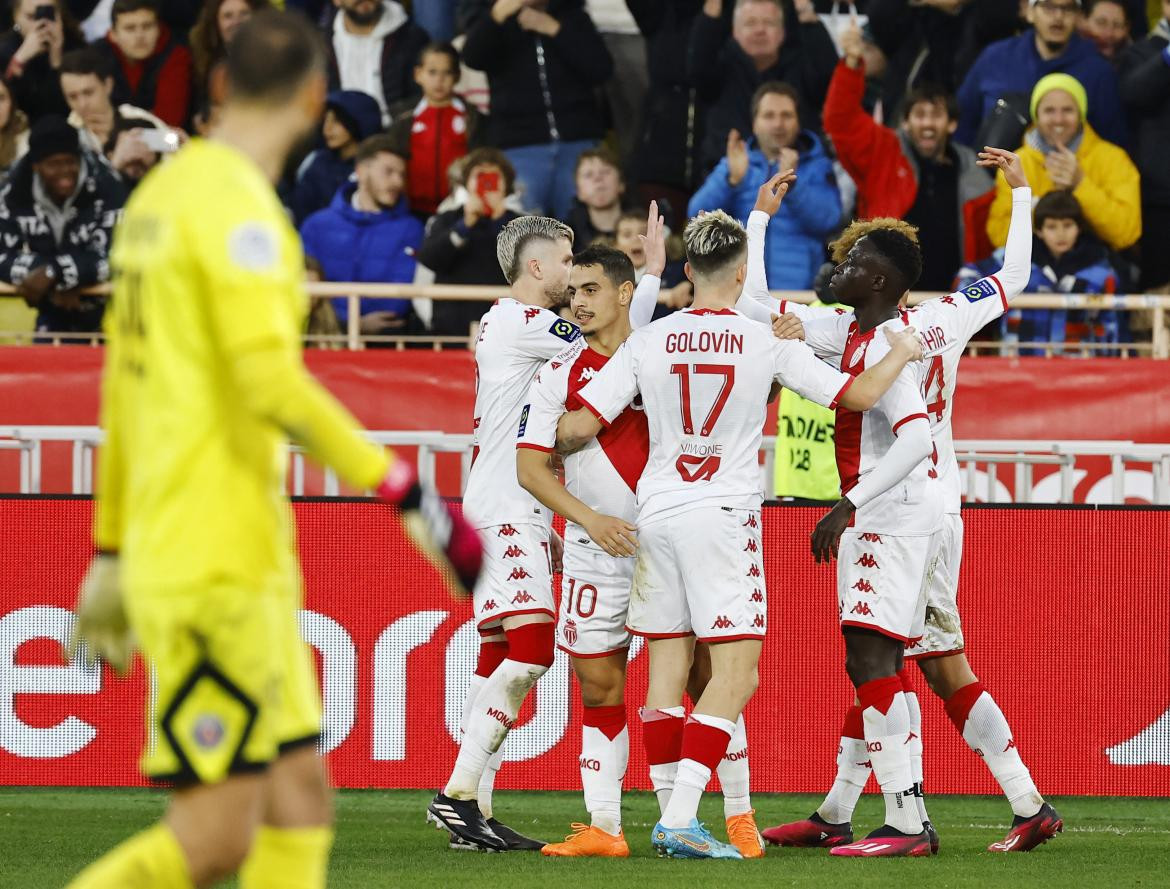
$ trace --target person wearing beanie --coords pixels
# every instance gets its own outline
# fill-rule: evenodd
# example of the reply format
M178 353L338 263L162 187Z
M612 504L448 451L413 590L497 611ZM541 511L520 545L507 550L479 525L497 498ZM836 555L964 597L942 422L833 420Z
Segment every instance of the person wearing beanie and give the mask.
M1027 107L1027 99L1037 82L1048 73L1064 73L1075 77L1083 86L1090 110L1088 120L1101 137L1128 148L1128 132L1120 100L1117 74L1111 64L1097 50L1092 42L1075 32L1082 10L1081 0L1031 0L1026 14L1032 28L1017 36L993 43L978 56L959 89L960 120L955 139L965 145L986 145L980 133L981 126L1000 100L1020 109ZM1005 215L1003 228L1006 233L1007 220Z
M313 213L328 206L338 190L354 173L354 162L360 142L380 131L382 123L381 109L373 97L355 90L335 90L328 95L321 130L323 146L311 152L297 170L295 182L285 202L298 226Z
M1123 250L1135 244L1141 235L1142 226L1139 172L1123 149L1101 138L1090 124L1091 104L1083 84L1067 74L1055 73L1046 76L1037 83L1031 95L1030 108L1034 124L1025 132L1024 145L1017 150L1036 199L1056 190L1068 190L1080 203L1087 222L1111 249ZM1005 245L1011 210L1011 190L1001 173L997 179L997 190L988 221L988 234L993 246Z
M99 330L105 301L77 294L78 290L109 279L108 252L114 226L126 196L124 186L108 166L81 147L79 132L62 117L50 114L35 122L29 135L29 152L16 165L0 193L0 204L8 211L0 216L0 281L14 285L27 304L38 309L36 329L43 332L90 332Z

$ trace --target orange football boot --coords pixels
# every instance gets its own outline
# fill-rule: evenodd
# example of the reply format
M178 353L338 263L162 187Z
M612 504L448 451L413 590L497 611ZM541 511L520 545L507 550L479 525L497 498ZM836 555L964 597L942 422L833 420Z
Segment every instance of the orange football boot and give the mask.
M754 809L747 813L731 816L726 819L727 834L730 843L736 847L745 859L764 857L764 849L763 842L755 821Z
M565 841L546 845L541 849L542 855L552 857L607 857L624 858L629 857L629 848L622 832L614 836L598 828L581 823L572 823L574 833L566 837Z

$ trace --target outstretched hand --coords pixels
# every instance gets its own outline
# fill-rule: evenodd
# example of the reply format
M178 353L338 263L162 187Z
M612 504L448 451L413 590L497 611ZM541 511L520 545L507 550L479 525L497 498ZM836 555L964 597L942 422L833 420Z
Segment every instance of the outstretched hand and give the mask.
M789 189L796 179L796 173L794 169L786 169L778 173L762 185L757 192L757 197L753 210L762 210L772 217L777 213L783 200Z
M666 266L665 220L659 213L657 202L651 201L649 208L646 231L646 235L638 235L644 249L645 261L645 272L660 278Z
M1011 188L1024 187L1029 185L1020 157L1016 153L1003 149L987 146L978 155L977 165L988 168L995 168L1002 171L1007 182Z

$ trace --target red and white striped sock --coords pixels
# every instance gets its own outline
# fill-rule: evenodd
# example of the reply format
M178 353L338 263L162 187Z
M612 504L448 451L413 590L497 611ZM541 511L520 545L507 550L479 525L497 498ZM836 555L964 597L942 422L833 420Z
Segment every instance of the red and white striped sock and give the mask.
M843 824L851 821L852 815L871 773L871 764L866 750L861 707L852 705L847 711L842 728L837 761L837 773L830 791L817 811L821 818L831 824Z
M625 705L583 708L582 749L579 764L586 809L591 814L591 825L613 835L621 833L621 803L622 787L629 759L629 738Z
M639 714L643 729L643 743L649 766L649 775L661 809L664 813L674 788L677 769L681 754L685 711L681 705L662 709L641 708Z
M678 764L674 787L669 803L660 820L662 825L669 828L684 828L696 818L699 803L712 774L725 754L735 728L734 721L699 713L693 713L686 723L683 734L681 758Z
M857 689L862 714L867 750L873 770L884 795L886 806L886 824L906 834L920 834L923 828L914 795L909 752L907 747L910 719L901 681L896 675L866 682Z
M945 703L946 712L972 750L982 758L1008 799L1015 815L1026 818L1037 814L1044 802L1017 750L1009 724L996 702L978 681L957 690Z

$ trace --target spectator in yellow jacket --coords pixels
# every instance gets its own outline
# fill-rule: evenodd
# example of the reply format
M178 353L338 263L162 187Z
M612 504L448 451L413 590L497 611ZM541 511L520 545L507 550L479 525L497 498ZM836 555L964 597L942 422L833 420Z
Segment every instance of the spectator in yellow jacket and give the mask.
M1023 146L1017 150L1036 200L1055 190L1069 190L1081 205L1087 222L1112 249L1122 250L1135 244L1141 236L1141 209L1139 172L1123 149L1101 138L1086 121L1088 101L1083 86L1073 77L1059 73L1046 76L1037 83L1031 98L1033 124L1025 134ZM1011 211L1011 190L1001 174L997 177L997 192L989 215L988 232L991 241L996 247L1005 245Z

